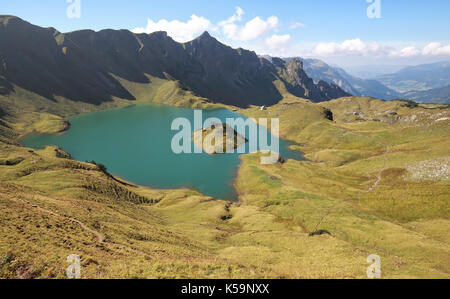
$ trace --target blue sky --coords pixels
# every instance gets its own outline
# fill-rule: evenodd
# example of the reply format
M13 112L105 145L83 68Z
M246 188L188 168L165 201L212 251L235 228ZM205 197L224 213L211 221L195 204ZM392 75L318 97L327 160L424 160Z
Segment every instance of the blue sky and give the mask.
M316 57L331 63L343 65L384 64L416 64L450 59L450 0L371 0L381 2L381 18L368 18L367 9L371 4L364 0L281 0L277 1L257 0L226 1L208 0L163 0L157 1L149 0L129 1L107 0L71 0L81 2L80 18L68 18L67 9L70 4L65 0L34 1L30 0L1 0L0 14L10 14L18 16L34 24L46 27L52 26L64 32L88 28L98 30L108 28L134 30L138 32L151 32L157 30L165 30L177 41L186 41L200 34L202 30L207 30L221 41L234 47L242 47L254 50L259 54L268 54L276 56L293 56Z

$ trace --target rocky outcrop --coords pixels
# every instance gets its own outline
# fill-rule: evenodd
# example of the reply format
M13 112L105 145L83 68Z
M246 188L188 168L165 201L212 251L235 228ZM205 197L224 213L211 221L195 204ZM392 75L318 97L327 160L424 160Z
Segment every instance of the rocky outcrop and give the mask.
M294 59L287 61L273 57L272 62L276 67L279 77L283 82L289 92L296 96L312 100L314 102L320 102L341 97L349 96L349 94L341 89L337 86L324 81L320 81L316 84L306 73L303 68L303 62L299 59Z

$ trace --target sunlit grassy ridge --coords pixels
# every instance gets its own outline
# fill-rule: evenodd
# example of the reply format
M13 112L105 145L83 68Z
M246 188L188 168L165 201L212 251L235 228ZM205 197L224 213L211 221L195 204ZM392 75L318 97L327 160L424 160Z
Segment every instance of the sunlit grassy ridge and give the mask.
M448 118L450 111L447 107L431 106L415 107L405 101L385 102L367 98L347 98L319 104L288 96L280 103L263 111L256 107L237 111L251 117L278 117L280 121L280 136L298 143L294 147L304 152L309 161L292 161L277 165L261 165L258 155L244 155L236 184L240 199L238 204L214 200L191 190L154 190L137 186L110 176L101 166L71 160L69 155L54 147L37 151L17 146L18 137L34 130L46 133L57 133L67 126L62 117L84 112L152 101L192 107L217 107L205 99L196 97L180 87L178 83L153 78L150 85L121 82L137 98L136 102L115 99L109 103L99 106L77 103L61 99L56 103L38 97L16 87L15 97L0 98L4 112L0 148L0 277L14 278L65 277L66 257L71 254L81 254L83 268L82 273L84 278L181 278L365 278L368 254L381 255L383 276L387 278L448 278L450 267L449 229L449 181L442 175L425 180L416 175L418 162L430 161L442 173L449 154L450 140ZM327 119L326 108L332 111L334 120Z

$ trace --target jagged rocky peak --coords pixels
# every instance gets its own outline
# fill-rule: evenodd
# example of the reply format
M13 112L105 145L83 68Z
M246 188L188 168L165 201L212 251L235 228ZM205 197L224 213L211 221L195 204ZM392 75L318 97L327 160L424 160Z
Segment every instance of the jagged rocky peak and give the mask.
M273 62L271 63L277 67L285 67L292 73L300 69L303 69L303 62L300 58L299 60L298 58L286 61L286 60L281 58L275 57L270 57L270 61Z
M286 64L288 68L293 70L296 69L303 69L303 61L300 59L298 57L287 62L287 64Z
M275 57L272 57L270 61L271 63L277 67L283 67L285 65L285 61L283 59Z
M222 45L218 40L210 35L209 32L205 31L205 32L193 40L189 42L185 43L186 44L194 45L209 46L218 45Z
M214 39L215 41L215 38L214 38L210 35L208 31L206 31L197 38L201 40L205 40Z

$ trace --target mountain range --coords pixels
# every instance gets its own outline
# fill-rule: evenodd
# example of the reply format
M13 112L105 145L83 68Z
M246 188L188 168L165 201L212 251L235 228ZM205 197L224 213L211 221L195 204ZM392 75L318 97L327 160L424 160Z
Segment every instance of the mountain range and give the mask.
M408 93L414 91L423 91L441 88L450 84L450 61L445 61L436 63L405 67L401 70L392 74L378 76L374 78L390 88L395 90L400 93Z
M398 93L375 80L357 78L347 73L344 69L336 67L332 67L320 60L314 59L303 59L304 64L304 68L308 75L312 77L315 80L323 80L334 83L346 91L356 96L369 96L381 99L390 100L398 98Z
M304 65L304 69L311 78L316 81L322 80L336 85L345 91L356 96L368 96L385 100L402 99L406 99L426 103L433 103L450 104L450 62L442 62L430 64L406 67L395 73L379 76L372 79L364 79L353 76L348 73L342 68L335 66L331 66L321 60L315 59L303 59L298 57L296 58L285 58L286 62L295 59L301 59Z
M215 102L244 107L251 105L273 105L280 101L286 93L317 102L348 96L367 96L387 100L402 98L422 102L450 103L450 62L445 62L408 67L392 74L378 76L373 79L362 79L351 75L341 68L329 65L317 59L259 57L256 53L240 48L234 49L221 43L206 32L192 41L185 43L177 43L164 32L157 32L150 34L136 34L126 30L104 30L97 32L90 30L62 33L55 29L35 26L15 16L0 16L0 95L13 95L16 86L51 100L61 97L74 101L98 104L110 101L114 98L135 100L135 95L123 81L152 86L152 77L176 82L181 89Z
M346 65L345 68L346 72L356 77L363 79L372 79L382 75L395 73L408 66L406 65L391 65L379 64L361 65ZM334 67L339 67L341 66L334 64L330 64Z
M193 41L185 43L177 43L164 32L157 32L150 34L135 34L127 30L104 30L97 32L90 30L84 30L67 33L62 33L53 28L41 28L14 16L0 16L0 91L3 95L14 93L14 85L51 100L58 96L74 101L98 104L117 98L131 100L135 99L131 92L121 84L120 78L135 83L152 85L150 76L178 82L183 89L190 91L196 95L216 102L243 107L250 105L271 105L281 101L285 92L317 102L350 95L338 87L325 81L315 82L304 72L302 62L297 59L286 61L279 59L271 61L257 56L254 52L242 49L234 49L221 43L206 32Z
M440 104L450 104L450 85L446 86L429 90L422 91L418 91L410 92L406 93L406 98L417 102L439 103Z

